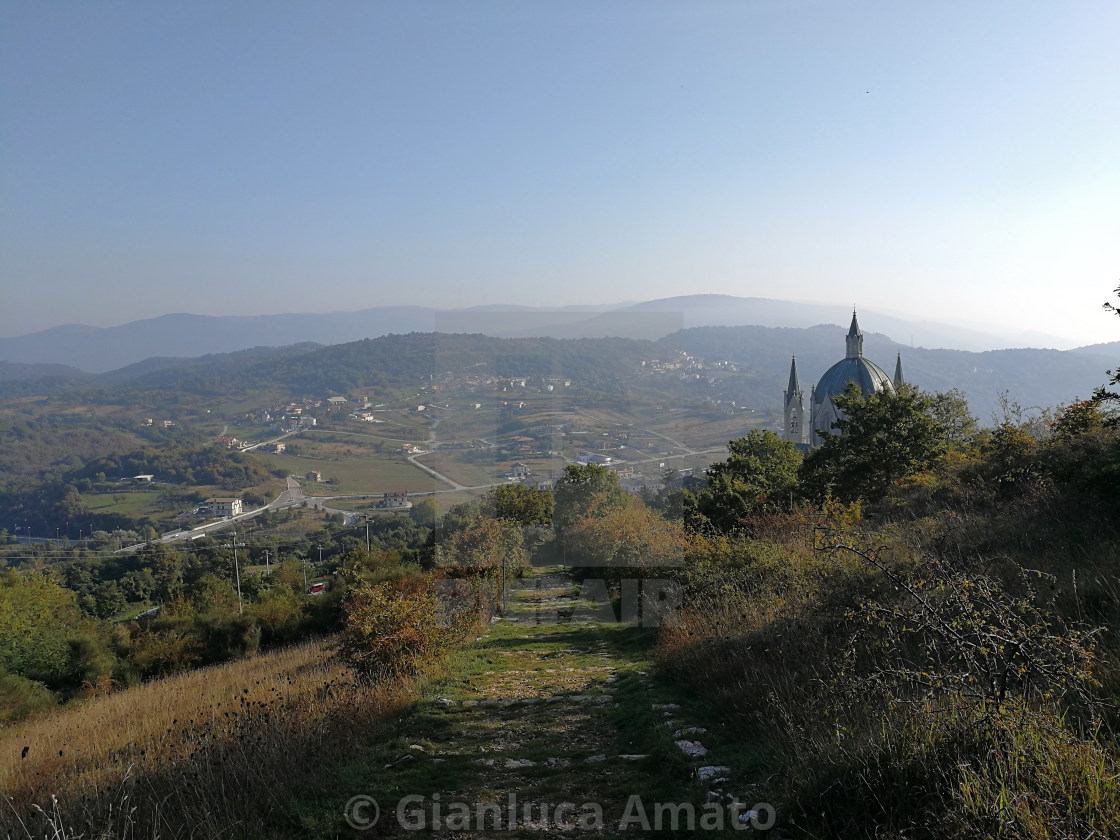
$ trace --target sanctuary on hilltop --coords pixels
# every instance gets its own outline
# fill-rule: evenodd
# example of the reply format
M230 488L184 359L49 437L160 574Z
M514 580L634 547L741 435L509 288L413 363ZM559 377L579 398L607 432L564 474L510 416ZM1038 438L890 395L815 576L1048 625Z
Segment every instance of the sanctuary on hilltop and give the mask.
M810 391L808 417L804 404L803 391L799 384L795 356L792 360L788 387L784 394L784 426L783 439L805 447L814 447L823 443L820 431L828 432L840 415L834 401L835 397L843 394L849 383L856 383L864 398L876 393L885 391L893 393L904 384L900 353L897 357L893 381L884 370L863 356L863 337L854 308L851 325L846 338L846 356L830 367Z

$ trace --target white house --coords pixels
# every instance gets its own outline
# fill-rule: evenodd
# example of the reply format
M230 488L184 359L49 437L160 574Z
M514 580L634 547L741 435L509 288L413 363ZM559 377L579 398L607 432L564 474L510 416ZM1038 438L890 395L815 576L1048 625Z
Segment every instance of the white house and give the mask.
M380 504L381 508L409 508L412 506L408 499L407 491L391 491L383 494Z
M238 498L211 498L206 501L206 505L211 516L220 517L230 517L242 514L242 500Z

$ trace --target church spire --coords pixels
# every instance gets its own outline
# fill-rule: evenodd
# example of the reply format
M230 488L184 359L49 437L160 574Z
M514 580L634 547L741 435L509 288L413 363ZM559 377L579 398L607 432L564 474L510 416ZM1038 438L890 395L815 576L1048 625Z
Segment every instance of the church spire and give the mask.
M786 393L786 401L787 403L797 395L801 393L798 380L796 365L796 356L792 357L790 375L788 387Z
M899 351L897 356L893 382L896 391L902 387L905 383L902 367L901 354Z
M783 439L796 444L802 444L806 442L804 418L804 409L803 392L799 384L796 366L796 357L794 356L791 362L790 375L788 389L784 394L784 426Z
M846 337L846 358L858 358L863 356L863 336L859 327L855 309L853 306L853 315L850 328Z

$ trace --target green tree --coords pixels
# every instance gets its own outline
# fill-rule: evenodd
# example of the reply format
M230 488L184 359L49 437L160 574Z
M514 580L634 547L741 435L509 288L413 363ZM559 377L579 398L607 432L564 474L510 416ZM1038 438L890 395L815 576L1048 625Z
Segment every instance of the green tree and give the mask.
M147 601L151 596L156 586L155 581L149 569L140 569L126 572L119 583L122 593L128 602L140 602Z
M414 502L412 507L409 513L412 520L416 525L430 529L435 527L438 517L438 509L436 503L430 498L425 498Z
M96 586L93 592L93 596L95 604L95 614L101 619L110 619L122 612L127 607L127 602L116 581L103 581Z
M757 430L728 443L729 458L708 468L708 486L698 493L690 509L688 518L693 526L708 524L723 533L729 533L742 526L749 517L782 509L789 505L790 494L796 489L802 456L793 443L781 440L775 432Z
M179 553L160 543L148 543L139 552L143 567L150 570L155 585L153 594L158 600L167 601L176 596L183 586L183 558Z
M515 523L505 520L482 518L472 526L452 533L436 547L436 564L455 575L468 575L473 574L492 575L504 568L509 575L526 566L527 558L521 528Z
M679 522L667 520L642 504L635 504L622 508L616 508L598 516L589 516L575 523L570 532L567 543L567 561L570 565L601 569L614 568L630 573L681 566L689 552L690 540L696 537L687 532Z
M210 613L226 613L231 614L238 611L238 603L237 594L233 583L227 578L211 574L205 574L189 588L189 594L194 610L197 614L204 615Z
M0 575L0 665L10 672L57 688L62 686L71 670L71 639L91 633L94 626L80 611L74 593L62 588L52 576L38 573L20 574L12 569Z
M955 388L945 392L934 392L926 395L929 400L928 413L940 427L948 448L963 452L971 450L977 446L980 434L980 428L976 417L971 414L964 393L959 389Z
M628 506L631 500L625 489L621 487L617 474L600 465L588 464L584 465L568 465L555 487L554 496L553 525L561 538L577 522L594 510L604 513Z
M927 470L945 451L947 446L945 431L931 413L931 398L906 385L898 392L879 392L864 399L853 382L835 401L842 417L835 423L836 433L825 434L823 444L806 457L801 470L802 485L810 493L820 498L830 494L846 501L863 500L874 501L883 497L895 480Z
M548 526L552 524L553 504L552 495L546 491L535 490L519 483L514 483L493 488L489 491L484 508L487 513L497 519L502 519L518 523L525 526Z

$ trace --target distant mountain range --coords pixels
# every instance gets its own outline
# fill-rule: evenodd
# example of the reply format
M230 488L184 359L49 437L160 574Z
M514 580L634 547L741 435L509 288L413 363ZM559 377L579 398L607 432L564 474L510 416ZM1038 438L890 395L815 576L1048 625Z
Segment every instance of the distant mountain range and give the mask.
M822 324L846 324L850 315L839 307L765 299L714 295L692 295L610 306L548 308L489 306L450 310L411 306L390 306L348 312L245 316L215 316L172 314L105 328L77 325L61 326L22 336L0 339L0 379L27 378L42 375L67 375L65 370L31 369L25 366L63 365L93 374L111 371L152 358L193 358L260 347L278 347L307 342L330 345L387 335L415 332L476 333L497 337L597 338L608 336L655 340L684 329L708 326L749 326L802 328ZM999 334L933 322L903 319L869 309L860 311L861 323L878 332L885 333L901 344L977 351L1026 346L1053 346L1063 341L1051 336L1026 332ZM1084 349L1116 357L1105 344Z

